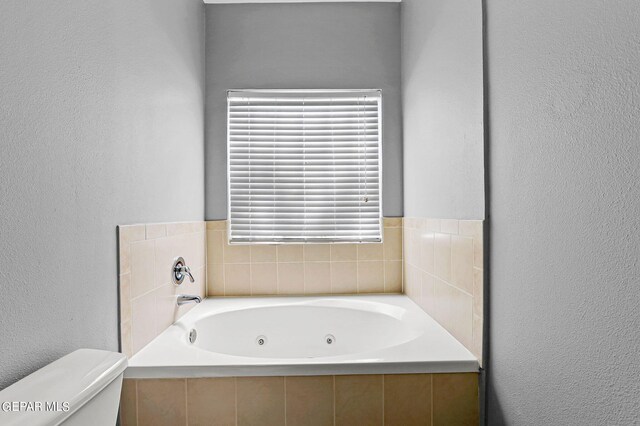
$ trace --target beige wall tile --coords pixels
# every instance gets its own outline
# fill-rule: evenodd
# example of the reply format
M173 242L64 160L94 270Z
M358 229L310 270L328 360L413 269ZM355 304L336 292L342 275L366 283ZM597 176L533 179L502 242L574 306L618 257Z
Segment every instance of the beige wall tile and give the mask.
M331 288L330 262L305 262L304 267L304 272L305 294L331 294Z
M383 422L383 376L379 375L358 375L356 376L335 376L335 424L339 426L343 425L347 426L360 425L381 425Z
M467 348L472 348L472 309L473 301L471 296L436 278L435 283L435 296L434 300L435 308L434 317L439 322L457 339Z
M209 264L207 268L207 296L225 296L224 275L224 264Z
M224 257L224 263L250 263L250 255L251 245L231 245L227 243L223 245Z
M186 379L150 379L148 380L138 380L138 422L141 425L168 426L175 426L186 425Z
M384 261L358 261L358 293L384 293L384 280L385 276L384 269Z
M384 273L385 277L384 282L384 289L385 293L401 293L403 290L402 284L403 272L402 261L385 261L384 266Z
M187 283L187 288L190 291L194 291L196 295L197 295L203 298L206 297L207 292L206 271L206 265L201 267L197 268L193 274L195 279L195 284ZM191 290L192 287L195 290Z
M334 380L333 376L313 376L309 377L286 377L286 426L316 426L333 425L334 415Z
M426 231L433 232L441 232L441 221L438 219L426 219L425 221L424 228Z
M219 221L207 221L206 224L206 229L209 230L226 230L227 226L227 221L223 220Z
M451 283L457 287L472 295L473 292L473 240L467 237L453 236L451 238Z
M176 222L172 223L166 223L167 232L167 236L173 236L182 235L195 232L198 230L196 223L192 222Z
M119 252L118 261L118 273L121 274L130 273L131 270L130 265L130 243L119 243L118 248Z
M120 312L120 322L129 322L131 319L131 288L130 290L131 282L131 278L130 274L119 275L119 293L120 306L119 304Z
M357 260L357 255L358 245L354 244L331 244L330 247L331 257L331 261L353 261Z
M119 227L122 239L135 242L119 246L120 251L119 258L126 258L130 274L124 274L120 283L121 347L123 352L129 356L135 353L192 307L177 308L175 304L176 291L203 296L206 296L206 251L207 241L204 222L190 222L177 224L151 224ZM193 283L186 281L179 288L175 288L171 282L171 267L176 256L184 256L197 282ZM181 234L174 236L166 236L167 233Z
M439 234L435 234L434 268L435 275L440 278L446 281L449 281L451 277L451 237L447 234L437 233Z
M267 245L262 244L258 245L254 245L250 246L251 258L251 263L256 263L265 262L265 263L277 261L277 247L274 245Z
M225 235L224 231L208 230L207 233L207 262L210 264L220 264L224 263L224 254L223 256L225 241Z
M142 241L131 244L131 297L134 298L150 291L154 289L155 257L155 245L154 241Z
M383 244L377 243L364 243L358 245L358 261L363 261L384 260L384 255Z
M120 323L120 347L121 353L125 354L129 358L134 354L133 350L131 332L131 322Z
M148 224L145 226L146 234L146 238L147 240L151 239L155 239L159 238L166 237L166 224Z
M405 263L405 267L403 276L404 282L403 286L406 294L413 300L419 303L421 296L421 281L422 283L421 271L416 267L410 264Z
M470 350L474 352L473 346L482 344L474 340L473 325L475 312L482 312L482 245L483 221L475 220L459 220L416 218L405 218L404 233L403 286L404 292L466 346Z
M460 220L459 223L459 235L467 236L476 239L482 239L482 228L483 222L476 220Z
M121 426L137 426L137 397L136 380L130 379L123 379L120 400L120 409L119 413L120 423Z
M420 247L420 232L416 229L410 229L404 231L404 258L407 263L417 266L419 265Z
M458 290L454 291L453 308L453 328L455 337L467 348L473 348L473 297Z
M454 296L452 295L453 287L438 278L434 277L433 282L434 289L433 290L433 308L432 316L444 327L451 332L452 324L452 301Z
M251 294L250 263L240 263L238 264L224 264L225 272L224 271L225 286L225 296L245 296Z
M191 269L196 269L206 265L206 250L207 248L206 233L202 232L203 233L198 232L185 235L186 236L178 237L183 239L184 247L184 253L181 255L184 257L187 264Z
M434 266L435 258L435 248L434 244L435 238L433 233L424 231L420 233L420 257L418 265L422 270L431 273L435 272Z
M403 262L408 263L412 263L410 262L411 258L411 249L410 245L411 237L411 233L412 231L408 228L404 227L403 230Z
M157 336L156 330L155 313L155 298L153 293L148 293L144 295L132 300L131 305L132 311L131 330L132 346L133 354L137 352Z
M326 261L330 260L330 244L308 244L303 246L304 260L305 262Z
M235 378L197 378L195 379L187 379L187 413L189 426L211 425L228 426L236 425L236 383Z
M144 240L146 236L145 225L125 225L121 226L118 226L118 233L121 244L127 244L135 242Z
M277 257L278 262L301 262L304 260L303 251L303 245L294 245L284 244L277 246Z
M357 262L331 262L331 293L344 293L353 294L357 293Z
M464 374L433 374L433 422L434 426L442 426L467 425L471 426L479 424L478 374L473 373L468 373Z
M430 425L432 413L431 400L432 395L431 382L432 379L430 374L408 374L404 375L384 375L384 426L399 426Z
M483 342L483 318L477 315L473 315L473 345L471 351L480 361L480 366L482 366Z
M251 265L251 291L252 295L272 295L277 294L278 286L278 271L276 263L255 263Z
M474 239L474 266L478 268L484 269L484 263L483 265L484 260L483 251L483 244L482 240Z
M386 228L385 231L383 247L383 254L384 260L402 260L402 228Z
M419 304L422 308L425 311L432 316L434 316L435 308L435 277L426 272L422 272L421 277L422 290Z
M441 220L440 221L441 230L440 232L448 234L453 234L457 235L459 231L459 222L458 220L448 219L443 219Z
M238 425L281 426L285 424L285 400L284 377L240 377L236 379L237 381L237 415Z
M401 228L402 226L402 222L403 218L401 217L386 217L384 218L383 219L383 226L386 228Z
M183 293L174 284L167 284L153 291L153 294L155 298L155 311L156 335L158 335L171 325L178 317L178 307L176 301L176 293ZM184 294L195 294L185 290Z
M483 270L474 268L473 273L474 278L473 291L473 297L474 301L473 306L473 311L475 315L482 317L483 315L483 291L484 293L483 284Z
M222 425L333 425L368 425L430 425L433 417L433 425L478 425L478 374L466 373L462 374L433 374L326 376L296 377L264 377L124 380L122 393L121 420L124 424L135 424L137 406L138 424L171 425Z
M301 262L297 263L278 263L278 294L295 294L300 295L304 294L304 264Z

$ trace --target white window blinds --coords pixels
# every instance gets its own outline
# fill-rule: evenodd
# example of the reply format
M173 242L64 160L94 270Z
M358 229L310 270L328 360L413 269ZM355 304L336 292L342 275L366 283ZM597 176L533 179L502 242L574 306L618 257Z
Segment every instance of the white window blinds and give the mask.
M270 91L228 91L228 152L229 240L233 243L264 242L381 242L381 91Z

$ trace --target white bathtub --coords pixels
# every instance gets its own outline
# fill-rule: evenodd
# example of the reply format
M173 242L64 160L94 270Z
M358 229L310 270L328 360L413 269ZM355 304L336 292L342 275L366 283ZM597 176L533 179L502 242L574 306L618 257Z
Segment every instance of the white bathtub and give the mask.
M398 295L367 296L260 298L210 298L205 300L131 358L125 377L130 378L301 375L430 373L477 372L478 360L434 320L425 313L406 296ZM193 344L189 342L189 336L193 329L197 335Z

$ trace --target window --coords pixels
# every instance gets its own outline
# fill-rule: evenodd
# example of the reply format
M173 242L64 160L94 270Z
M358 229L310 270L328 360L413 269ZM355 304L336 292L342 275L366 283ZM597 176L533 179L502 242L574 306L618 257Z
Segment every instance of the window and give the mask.
M229 239L231 243L330 242L381 242L381 92L369 90L315 91L273 91L269 90L239 91L228 91L228 177Z

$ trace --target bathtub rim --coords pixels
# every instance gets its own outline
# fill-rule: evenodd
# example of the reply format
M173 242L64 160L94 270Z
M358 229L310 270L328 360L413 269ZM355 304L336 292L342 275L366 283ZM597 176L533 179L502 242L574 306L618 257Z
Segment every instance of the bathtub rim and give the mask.
M146 346L130 359L125 375L126 379L232 377L271 376L308 376L331 375L386 374L471 373L481 372L477 358L439 324L405 295L349 295L305 296L231 297L207 298L202 305L197 306ZM382 303L411 310L412 315L419 314L430 328L432 332L437 334L436 339L443 339L454 349L451 356L444 359L412 360L403 359L393 360L366 361L367 356L372 357L370 353L354 354L366 359L351 359L347 357L325 358L319 362L277 363L278 361L241 363L172 365L161 361L150 361L151 356L149 351L158 350L160 339L167 340L171 328L177 325L196 321L199 317L212 314L208 312L201 312L213 303L242 305L240 309L306 302L315 302L319 299ZM229 312L228 306L220 306L219 312ZM388 352L392 352L403 345L390 348ZM138 356L144 352L144 357ZM254 358L259 361L264 358Z

